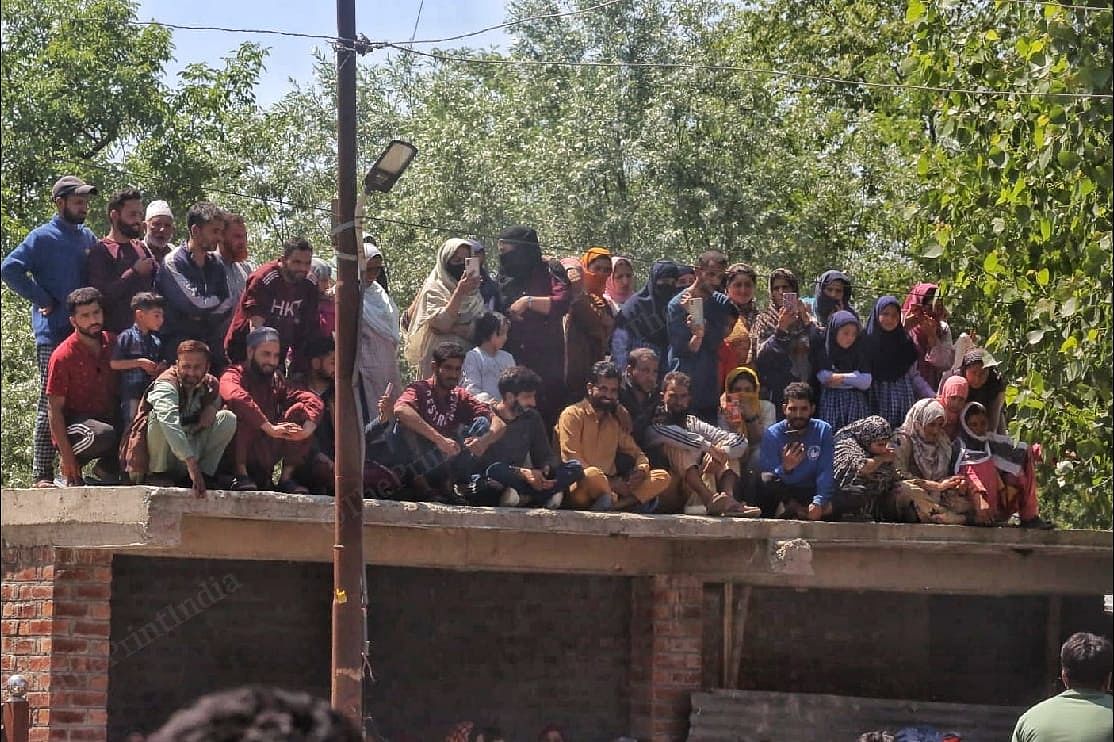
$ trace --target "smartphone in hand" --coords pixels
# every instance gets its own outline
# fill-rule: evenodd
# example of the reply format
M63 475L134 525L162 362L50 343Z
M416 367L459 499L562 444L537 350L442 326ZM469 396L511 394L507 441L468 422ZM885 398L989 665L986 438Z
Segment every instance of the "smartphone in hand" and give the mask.
M787 292L782 294L782 305L784 309L796 310L798 306L798 294L790 292Z

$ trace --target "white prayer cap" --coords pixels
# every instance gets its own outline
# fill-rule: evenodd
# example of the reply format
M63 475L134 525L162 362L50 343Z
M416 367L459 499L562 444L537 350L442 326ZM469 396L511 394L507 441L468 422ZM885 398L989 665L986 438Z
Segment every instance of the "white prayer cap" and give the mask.
M148 221L157 216L165 216L173 220L174 216L168 203L164 200L155 200L148 205L146 211L145 220Z

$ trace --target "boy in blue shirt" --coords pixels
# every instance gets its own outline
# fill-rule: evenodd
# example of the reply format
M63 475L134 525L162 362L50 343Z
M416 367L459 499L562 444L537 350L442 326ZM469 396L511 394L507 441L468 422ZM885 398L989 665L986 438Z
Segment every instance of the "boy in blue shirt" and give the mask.
M794 381L786 387L784 394L784 419L768 428L761 441L760 464L762 482L760 501L764 517L773 517L781 504L787 514L800 519L819 520L832 514L832 500L835 490L833 467L833 434L829 423L811 417L815 409L810 384Z
M131 306L135 319L133 326L121 332L117 338L110 365L113 370L119 371L119 389L122 430L127 430L136 414L140 400L155 377L167 368L166 364L160 362L161 341L158 332L163 325L165 300L162 296L148 292L141 292L132 297Z

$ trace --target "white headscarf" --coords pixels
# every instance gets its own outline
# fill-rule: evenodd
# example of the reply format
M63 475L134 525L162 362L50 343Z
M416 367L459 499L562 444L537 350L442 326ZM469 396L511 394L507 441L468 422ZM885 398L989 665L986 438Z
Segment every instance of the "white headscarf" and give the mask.
M945 408L934 397L917 401L910 409L900 430L913 447L912 457L924 479L934 481L943 481L949 474L949 468L952 446L947 434L942 430L936 438L927 438L925 426L937 419L946 420Z
M400 313L394 302L378 281L372 281L362 289L362 302L361 321L377 335L397 346L400 339ZM383 255L378 247L370 243L364 243L365 262L376 256Z
M420 368L430 353L435 342L439 342L437 335L430 326L431 319L448 304L459 281L448 272L448 262L459 247L473 244L468 240L453 238L445 241L439 250L436 263L418 293L414 315L411 320L406 341L405 356L408 362ZM461 302L457 317L457 323L473 322L484 312L481 294L476 290Z

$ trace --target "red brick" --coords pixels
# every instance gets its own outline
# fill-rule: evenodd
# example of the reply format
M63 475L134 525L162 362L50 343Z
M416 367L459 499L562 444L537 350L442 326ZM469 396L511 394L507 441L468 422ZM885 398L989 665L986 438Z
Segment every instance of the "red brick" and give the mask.
M107 637L109 634L109 625L107 621L91 620L76 620L73 625L72 634L76 636Z
M49 729L45 727L36 726L29 729L29 742L48 742L49 738Z
M81 723L85 721L86 712L84 711L69 709L58 709L53 712L53 721L57 724L62 724Z
M40 567L33 566L24 567L15 571L8 576L8 580L15 582L26 582L37 581L42 578Z
M104 740L106 735L106 729L102 728L87 728L70 729L68 739L72 742L96 742L100 740Z
M108 658L110 654L110 646L106 630L104 639L90 639L87 643L87 653L92 656Z
M56 600L53 602L55 615L59 616L76 617L83 617L87 615L89 604L83 602L70 600Z
M98 619L110 619L111 615L110 605L104 602L91 602L86 605L88 617Z
M0 631L6 636L13 636L19 634L20 622L14 619L4 618L0 623Z
M52 621L41 619L33 619L19 622L19 633L26 635L45 635L50 633L52 629Z
M56 708L62 708L77 709L85 707L104 708L107 700L106 694L102 692L69 690L52 694L52 706Z
M78 585L73 591L75 597L90 600L108 601L111 597L111 587L107 582L102 584L90 584Z
M55 637L53 640L53 651L56 653L83 653L87 651L89 642L83 639L74 639L62 637Z
M37 585L31 586L30 593L30 598L41 600L48 600L54 597L54 591L52 585L46 584L48 585Z

